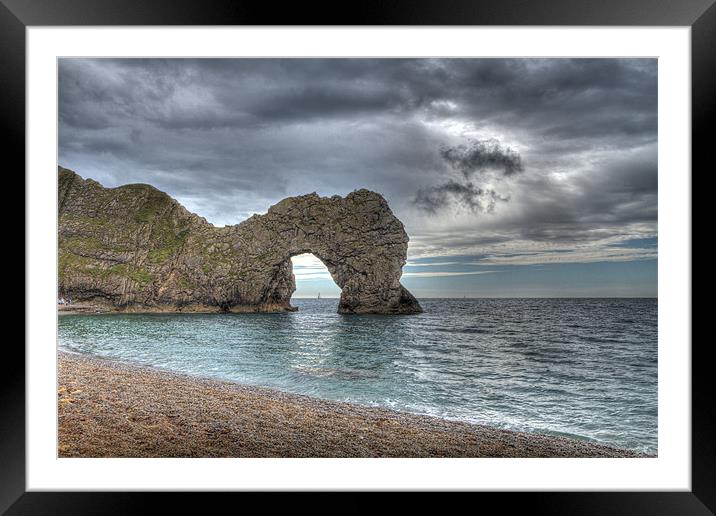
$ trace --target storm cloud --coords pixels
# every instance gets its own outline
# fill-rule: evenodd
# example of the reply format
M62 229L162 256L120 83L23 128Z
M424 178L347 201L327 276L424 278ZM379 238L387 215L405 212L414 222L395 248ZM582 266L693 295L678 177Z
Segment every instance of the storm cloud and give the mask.
M418 190L415 199L415 203L428 212L435 213L440 209L455 202L473 211L489 212L490 213L494 212L497 201L508 201L507 197L500 196L495 190L481 188L470 182L463 183L451 180L438 186Z
M235 224L286 197L315 191L322 195L346 194L360 187L383 193L411 236L410 257L480 255L494 263L510 263L572 252L573 261L643 259L644 253L615 250L615 244L657 236L657 61L653 59L93 59L67 58L59 60L59 163L110 187L132 182L152 183L216 225Z
M520 154L509 148L504 148L495 138L490 140L472 141L467 145L463 144L451 147L443 146L440 150L440 156L451 168L461 173L462 178L449 180L437 186L419 189L415 197L415 205L427 211L433 213L453 203L457 203L475 212L493 212L498 201L508 201L509 197L503 196L493 189L475 185L472 180L473 176L481 176L490 171L498 173L493 178L509 177L524 170ZM477 177L482 181L485 177Z
M503 148L499 141L494 139L479 141L471 141L468 145L464 144L452 147L445 146L440 149L440 155L451 167L459 171L467 178L477 173L492 169L500 172L506 176L510 176L524 170L520 155L510 148Z

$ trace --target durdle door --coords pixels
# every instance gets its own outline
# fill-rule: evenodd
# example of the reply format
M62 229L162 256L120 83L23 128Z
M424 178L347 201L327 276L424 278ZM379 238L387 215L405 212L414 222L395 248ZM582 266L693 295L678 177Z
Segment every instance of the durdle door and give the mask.
M98 309L144 312L158 311L231 312L294 310L289 301L295 289L291 256L310 252L323 262L341 291L338 313L410 314L422 312L418 300L399 282L407 255L408 235L381 195L364 189L353 192L346 196L321 197L314 193L285 199L270 208L266 214L253 216L238 225L216 228L200 216L191 213L168 195L149 185L133 184L108 189L90 179L84 179L70 170L59 167L59 294Z

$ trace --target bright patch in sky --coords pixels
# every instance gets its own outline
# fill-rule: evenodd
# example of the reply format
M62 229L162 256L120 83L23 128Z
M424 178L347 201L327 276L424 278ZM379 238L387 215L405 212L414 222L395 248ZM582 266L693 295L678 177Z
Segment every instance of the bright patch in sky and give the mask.
M316 298L320 292L322 298L336 298L340 297L340 289L335 283L323 262L312 254L306 253L307 254L296 255L291 258L296 284L296 290L292 297L299 298Z

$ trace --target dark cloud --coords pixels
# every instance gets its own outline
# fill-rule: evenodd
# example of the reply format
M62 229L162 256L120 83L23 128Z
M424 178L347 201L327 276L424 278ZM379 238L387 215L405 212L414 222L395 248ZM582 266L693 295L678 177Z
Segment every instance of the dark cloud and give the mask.
M110 186L131 182L152 183L216 224L236 223L286 196L316 191L323 195L344 194L363 186L383 193L411 234L411 248L449 253L458 248L532 243L610 241L616 238L656 235L657 60L649 59L66 59L59 60L59 163Z
M461 173L463 177L458 180L452 179L440 185L420 188L416 193L414 201L417 206L429 212L433 213L456 202L474 212L493 212L498 201L508 201L509 197L501 195L492 188L477 186L469 179L473 176L481 175L489 171L496 171L498 176L509 177L524 170L521 157L517 152L508 147L503 146L495 138L486 140L473 140L466 144L454 146L442 146L439 153L442 159L453 169Z
M471 141L468 145L463 144L456 146L443 146L440 150L441 157L453 168L459 171L467 178L476 173L491 169L497 170L506 176L510 176L524 170L520 155L509 147L503 147L495 138L487 140Z
M456 202L469 209L475 211L493 212L498 201L507 201L508 198L501 196L493 190L481 188L470 182L461 183L451 180L436 187L419 189L415 197L415 203L422 208L431 213L435 213L440 209L453 202Z

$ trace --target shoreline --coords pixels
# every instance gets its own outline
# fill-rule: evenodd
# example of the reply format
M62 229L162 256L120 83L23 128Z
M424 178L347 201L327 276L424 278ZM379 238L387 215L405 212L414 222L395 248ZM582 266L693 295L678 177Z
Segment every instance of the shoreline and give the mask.
M294 312L298 310L296 307L279 305L239 305L226 310L211 306L201 305L189 305L181 307L169 306L136 306L118 307L110 305L101 305L81 303L76 303L71 305L58 305L57 312L58 316L66 315L81 314L91 315L98 314L213 314L240 313L279 313Z
M268 388L181 374L131 363L58 350L58 457L652 457L638 452L572 438L508 430L376 407L326 400Z

